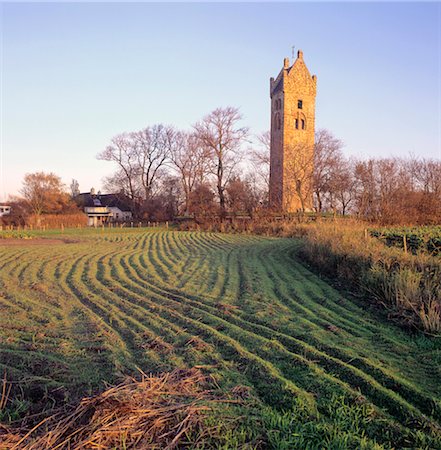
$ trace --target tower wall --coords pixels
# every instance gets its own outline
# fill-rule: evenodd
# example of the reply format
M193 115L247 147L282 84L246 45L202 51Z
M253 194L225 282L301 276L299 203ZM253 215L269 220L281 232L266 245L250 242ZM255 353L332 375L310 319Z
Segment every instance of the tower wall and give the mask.
M297 59L290 68L287 57L284 61L284 66L277 78L270 81L271 110L271 144L270 167L270 206L275 210L287 212L305 211L312 210L312 183L314 148L316 77L311 76L303 60L303 54L299 50Z

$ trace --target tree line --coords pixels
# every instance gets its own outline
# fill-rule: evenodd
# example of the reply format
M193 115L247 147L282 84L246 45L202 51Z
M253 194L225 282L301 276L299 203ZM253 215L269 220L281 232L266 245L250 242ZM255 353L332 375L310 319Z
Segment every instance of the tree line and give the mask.
M251 216L268 211L270 156L270 132L265 132L253 140L247 127L240 126L242 117L237 108L217 108L194 125L190 131L182 131L170 126L154 125L138 132L124 133L113 138L109 146L97 156L100 160L113 161L118 170L105 180L107 190L124 192L133 202L136 214L145 217L174 217L178 215L189 215L201 217L223 216L228 213L244 213ZM305 167L313 166L312 180L302 180L302 186L310 186L311 191L293 189L292 195L303 196L312 194L316 211L344 215L350 214L366 220L387 223L437 223L441 218L441 161L411 157L366 159L348 158L343 154L343 143L327 130L321 129L316 132L313 160L308 160L310 152L304 152L300 145L293 153L306 156L297 158L290 170L294 179L311 175ZM306 199L300 198L302 205Z
M138 131L122 133L112 138L109 144L96 158L113 163L114 172L103 181L107 192L119 193L130 201L134 218L142 220L172 220L179 216L193 217L197 220L208 220L232 214L245 214L252 217L260 217L269 214L270 131L253 137L248 127L242 126L242 115L236 107L216 108L194 124L190 130L183 131L169 125L155 124ZM314 154L296 148L294 153L305 157L298 157L289 169L294 180L305 175L313 179L301 180L303 186L310 186L308 191L293 188L291 195L312 196L317 213L348 214L367 220L384 223L438 223L441 219L441 160L414 158L381 158L359 159L346 157L343 152L343 143L329 131L321 129L316 132ZM72 180L70 196L57 175L40 173L26 175L23 184L21 206L34 214L71 212L75 210L74 199L79 192L78 182ZM313 166L313 174L304 168ZM305 203L304 198L300 198L301 204Z

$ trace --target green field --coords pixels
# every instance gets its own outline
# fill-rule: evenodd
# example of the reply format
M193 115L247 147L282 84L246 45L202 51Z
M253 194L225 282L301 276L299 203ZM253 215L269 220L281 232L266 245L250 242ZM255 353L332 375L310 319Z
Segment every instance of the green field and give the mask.
M441 448L441 342L435 338L407 334L358 300L336 290L302 265L297 256L298 240L211 233L129 229L125 230L82 230L41 234L49 239L46 244L39 239L24 240L21 245L0 245L0 369L13 384L13 398L0 413L0 421L7 422L32 412L75 400L103 389L106 382L115 383L127 374L137 374L137 366L145 372L168 371L175 368L200 366L214 377L220 390L249 392L243 405L233 411L242 418L223 438L219 448L331 449L346 448Z

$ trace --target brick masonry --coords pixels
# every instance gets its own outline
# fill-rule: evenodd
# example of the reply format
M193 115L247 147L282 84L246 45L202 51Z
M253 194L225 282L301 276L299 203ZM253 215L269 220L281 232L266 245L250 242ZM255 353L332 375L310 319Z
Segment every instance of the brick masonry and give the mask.
M271 116L270 184L270 203L273 210L288 212L305 211L312 210L312 182L314 147L315 116L316 76L311 76L303 60L303 52L299 50L296 61L290 66L289 59L285 58L283 67L276 79L270 78Z

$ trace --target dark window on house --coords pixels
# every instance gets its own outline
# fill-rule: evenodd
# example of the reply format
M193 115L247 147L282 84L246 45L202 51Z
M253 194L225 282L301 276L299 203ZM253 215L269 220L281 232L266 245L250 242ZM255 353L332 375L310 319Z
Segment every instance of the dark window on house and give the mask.
M297 119L295 119L295 128L298 129L299 127L299 120Z
M305 128L305 121L303 118L301 121L302 130L306 129Z
M276 115L276 119L277 129L280 130L281 128L281 121L280 114L278 114Z
M298 100L298 109L302 109L303 107L303 102L302 100Z

